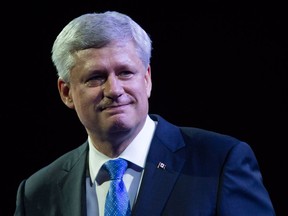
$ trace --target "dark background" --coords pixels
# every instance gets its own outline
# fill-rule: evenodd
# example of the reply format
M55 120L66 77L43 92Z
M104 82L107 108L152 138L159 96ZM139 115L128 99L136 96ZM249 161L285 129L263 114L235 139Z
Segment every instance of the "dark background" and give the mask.
M93 1L59 2L48 1L24 2L9 2L2 7L1 32L2 71L1 76L1 110L0 114L2 146L2 178L0 216L12 216L15 208L16 191L20 181L66 152L86 141L86 134L76 115L61 102L57 91L56 80L56 71L51 61L51 49L53 41L64 26L73 18L83 13L96 11L115 10L126 13L146 29L151 36L154 48L151 61L153 85L150 112L159 114L177 125L200 127L232 135L250 144L254 151L258 160L265 184L273 202L277 215L282 216L288 215L287 204L287 144L288 96L287 92L288 71L287 50L288 46L287 11L284 3L275 1L271 2L215 1L204 1L197 3L182 1L118 1Z

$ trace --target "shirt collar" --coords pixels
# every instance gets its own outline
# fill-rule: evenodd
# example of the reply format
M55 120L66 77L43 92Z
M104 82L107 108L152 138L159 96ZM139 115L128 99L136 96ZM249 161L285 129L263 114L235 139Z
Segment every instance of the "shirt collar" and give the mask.
M147 115L145 123L143 127L139 133L123 152L118 156L123 158L135 165L143 169L145 165L146 159L149 149L151 141L152 140L156 125L156 123ZM89 170L92 184L95 180L95 179L99 171L102 166L107 160L112 159L97 150L93 145L91 140L88 135L89 151Z

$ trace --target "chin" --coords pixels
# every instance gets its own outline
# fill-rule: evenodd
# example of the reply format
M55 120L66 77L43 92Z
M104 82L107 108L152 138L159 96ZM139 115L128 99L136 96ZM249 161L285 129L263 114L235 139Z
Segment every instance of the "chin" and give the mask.
M120 130L118 129L126 130L135 127L136 121L135 123L136 118L130 115L117 114L117 115L110 116L108 120L111 125L111 127Z

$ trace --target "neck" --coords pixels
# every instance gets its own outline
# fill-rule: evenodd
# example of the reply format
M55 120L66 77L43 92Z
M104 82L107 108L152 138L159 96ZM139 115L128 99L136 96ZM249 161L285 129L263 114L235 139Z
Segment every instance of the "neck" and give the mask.
M133 140L137 135L139 133L140 129L136 130L132 131L119 133L115 134L111 134L104 139L99 139L99 135L90 133L89 136L95 148L102 153L111 158L115 158L119 156L128 146Z

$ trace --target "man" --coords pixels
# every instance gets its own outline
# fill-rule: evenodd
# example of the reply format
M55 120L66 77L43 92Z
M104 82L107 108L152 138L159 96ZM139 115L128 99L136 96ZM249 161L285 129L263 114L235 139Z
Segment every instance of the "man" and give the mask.
M152 87L150 59L152 47L150 37L139 25L126 15L113 11L109 11L102 13L85 14L71 21L60 33L53 44L52 59L58 73L58 89L62 100L67 107L75 110L88 135L87 141L34 174L20 184L17 195L15 216L65 215L69 216L92 215L104 215L106 200L111 180L105 178L106 172L102 167L105 162L122 157L129 164L123 178L129 198L129 210L127 214L148 216L165 215L207 215L236 216L275 215L269 195L265 188L255 155L249 145L233 137L197 128L179 127L170 123L159 115L149 113L149 99ZM115 206L116 215L121 215Z

